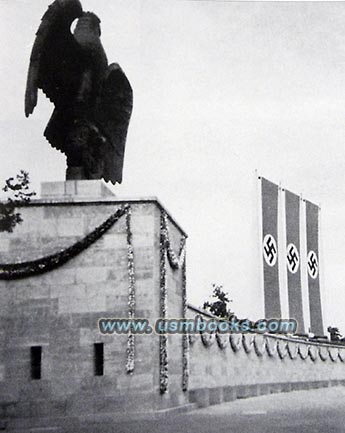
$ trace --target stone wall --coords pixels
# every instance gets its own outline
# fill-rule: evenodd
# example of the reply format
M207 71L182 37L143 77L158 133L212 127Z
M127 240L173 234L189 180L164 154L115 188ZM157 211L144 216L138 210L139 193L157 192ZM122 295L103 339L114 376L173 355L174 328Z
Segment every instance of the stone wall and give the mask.
M0 398L1 418L11 421L10 426L16 426L22 418L42 419L63 417L73 419L90 418L104 414L154 411L185 404L189 396L182 391L182 336L170 336L166 345L169 362L168 369L168 390L163 393L160 389L160 337L156 334L135 336L135 367L131 375L126 371L128 335L100 335L97 325L99 318L127 318L129 309L129 287L126 215L123 215L100 239L56 269L41 274L19 279L0 280L0 336L2 348L0 358ZM183 233L156 200L138 200L123 202L110 198L101 201L38 200L20 209L23 221L12 233L0 233L0 263L21 263L48 256L67 248L90 233L124 204L131 207L131 226L135 273L135 317L148 319L153 323L160 316L161 284L161 231L162 215L167 215L172 247L178 249ZM182 269L173 270L166 257L167 317L179 317L183 314L182 291ZM32 346L42 346L42 371L40 380L31 379L30 350ZM104 376L94 376L94 343L104 343Z
M345 346L315 342L289 337L265 334L242 333L244 334L225 334L221 335L197 334L190 336L190 398L200 406L204 406L234 399L268 393L335 385L340 384L345 384ZM192 306L188 306L188 317L193 318L198 315L207 320L211 317Z
M98 329L98 318L127 318L132 310L137 318L147 318L153 325L158 318L192 318L199 314L206 318L207 314L186 304L186 285L183 247L186 235L156 199L120 200L103 194L99 199L82 199L74 197L47 197L20 208L23 221L12 233L0 233L0 345L0 418L4 420L7 429L60 426L62 422L72 425L95 420L190 407L190 403L202 406L252 395L345 383L345 349L337 346L269 335L242 334L224 335L170 335L163 337L154 332L150 335L136 335L132 346L128 335L101 335ZM41 378L37 380L31 377L32 361L30 351L33 346L42 347ZM94 343L104 343L104 375L95 375ZM130 271L130 244L134 253L135 296L131 298ZM21 263L28 274L19 279L18 269L10 276L5 264ZM98 236L100 226L125 206L126 211ZM72 245L77 245L77 254L68 248ZM26 263L44 257L44 262ZM134 370L130 364L132 353L134 357ZM73 252L66 260L66 250ZM84 239L92 239L87 246Z

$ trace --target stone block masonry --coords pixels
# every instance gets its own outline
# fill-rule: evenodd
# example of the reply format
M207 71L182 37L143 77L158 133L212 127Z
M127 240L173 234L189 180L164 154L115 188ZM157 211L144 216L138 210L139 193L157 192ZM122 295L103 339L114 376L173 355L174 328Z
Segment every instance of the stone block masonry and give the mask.
M185 233L155 198L120 200L93 181L90 196L84 180L72 185L46 185L44 197L20 208L23 221L12 233L0 233L0 410L1 428L11 431L29 431L36 428L59 428L67 425L70 431L90 420L115 419L180 410L269 393L345 384L345 349L341 346L267 334L198 335L101 335L98 329L98 318L147 318L153 325L158 318L194 318L197 314L209 319L206 313L186 303Z
M128 214L125 212L99 239L65 262L42 274L36 264L36 271L24 278L0 279L0 336L2 348L0 358L0 400L1 416L9 430L22 426L29 428L42 419L44 425L56 425L64 419L83 419L87 416L103 414L146 413L188 404L188 393L182 391L182 335L170 336L167 343L169 382L165 393L160 390L160 343L158 335L136 335L130 348L127 335L101 335L98 330L98 319L102 317L129 317L129 285ZM161 259L160 255L162 214L167 216L171 247L178 251L181 239L185 237L183 230L173 221L155 198L124 200L105 194L98 199L78 196L71 197L52 195L62 187L49 185L50 197L34 201L20 209L23 221L11 234L5 233L0 234L0 263L4 264L25 263L54 255L81 241L121 208L130 209L130 229L134 260L135 295L133 301L134 315L147 318L153 322L160 317L161 279ZM166 258L167 296L167 317L183 316L182 292L182 269L172 270ZM130 350L132 351L134 367L131 372L128 368ZM95 356L96 343L103 343ZM39 378L34 378L33 371L39 371ZM33 351L40 354L35 360L32 355ZM96 369L97 362L102 364L101 368ZM77 191L86 191L78 186Z
M189 339L190 373L190 400L198 404L199 408L236 398L243 398L271 393L331 386L345 383L345 346L310 341L292 336L247 333L239 334L212 334L190 335ZM211 316L192 306L188 305L187 316L192 318L198 315L208 320Z

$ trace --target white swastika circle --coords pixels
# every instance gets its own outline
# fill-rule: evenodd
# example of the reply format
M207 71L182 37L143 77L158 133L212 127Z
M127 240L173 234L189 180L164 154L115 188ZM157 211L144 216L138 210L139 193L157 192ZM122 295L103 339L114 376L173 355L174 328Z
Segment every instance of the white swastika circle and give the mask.
M290 243L287 247L286 260L287 258L287 266L289 271L294 274L298 271L300 263L300 259L298 250L296 246L292 243Z
M267 264L272 267L276 264L278 255L277 244L274 238L271 234L267 234L264 238L263 243L263 252L264 258Z
M319 266L318 259L316 253L312 250L308 252L307 263L308 272L311 278L316 279L318 275L319 270Z

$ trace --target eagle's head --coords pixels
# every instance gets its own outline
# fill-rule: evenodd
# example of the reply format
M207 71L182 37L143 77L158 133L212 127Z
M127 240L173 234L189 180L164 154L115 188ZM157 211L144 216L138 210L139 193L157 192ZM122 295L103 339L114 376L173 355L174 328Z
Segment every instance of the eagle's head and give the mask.
M74 35L77 39L79 37L77 36L82 36L88 34L99 37L101 35L100 22L101 22L99 18L93 13L89 12L84 12L80 18L79 17L75 30Z

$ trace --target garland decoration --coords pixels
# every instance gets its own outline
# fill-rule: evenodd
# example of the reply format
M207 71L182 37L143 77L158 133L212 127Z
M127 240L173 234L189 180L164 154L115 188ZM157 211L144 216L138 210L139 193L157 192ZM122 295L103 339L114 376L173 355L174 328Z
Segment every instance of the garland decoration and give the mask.
M160 220L160 318L165 319L167 315L167 295L166 272L166 227L164 215L162 213ZM160 371L160 392L165 393L168 388L168 364L167 341L167 334L163 334L159 336Z
M278 340L277 345L277 351L280 358L280 359L284 359L287 356L288 352L287 347L288 343L286 342L281 341L283 340ZM283 346L283 347L280 346L284 345Z
M269 338L266 337L266 350L269 356L272 357L277 353L277 342L278 341L274 340L273 345L273 349L271 346L269 342Z
M208 347L212 346L215 341L215 333L207 333L200 331L201 340L204 346L208 348Z
M336 362L338 358L338 354L339 352L338 348L330 348L329 346L328 350L329 356L332 362ZM336 351L336 354L333 353Z
M229 338L231 347L234 352L238 352L240 350L242 341L242 336L238 334L235 334L231 333Z
M221 350L224 350L229 344L229 340L226 335L222 334L218 332L216 334L216 339L218 346Z
M135 292L135 280L134 257L134 253L132 241L131 222L131 209L129 206L126 211L126 222L127 244L128 272L129 285L128 292L128 317L130 320L135 318L135 309L136 305ZM135 336L130 330L128 334L126 356L127 354L126 369L127 373L131 375L134 371L135 357Z
M188 336L189 346L195 345L193 344L196 342L197 338L196 334L188 334Z
M215 342L215 333L213 332L211 333L200 330L199 331L201 339L201 340L204 346L208 348L209 347ZM202 316L200 315L197 316L201 322L204 322L204 320Z
M171 245L167 213L162 211L160 219L160 317L164 320L167 316L167 280L166 257L167 257L170 265L173 270L182 269L182 308L184 317L186 317L187 306L186 293L186 267L185 263L186 247L186 238L184 235L180 242L179 254L175 253ZM167 344L168 340L167 335L162 334L160 337L160 390L162 394L168 390L168 351ZM182 388L184 392L188 389L189 371L189 342L188 335L184 334L182 338Z
M187 392L189 381L189 341L188 334L185 332L182 336L182 390ZM187 305L186 282L186 263L185 258L182 267L182 306L183 316L185 319L187 312Z
M252 348L254 341L255 336L250 334L242 334L242 344L245 351L248 355L252 350Z
M309 346L303 343L298 343L298 353L301 359L304 360L308 357L309 351ZM300 348L304 347L305 349L305 350Z
M311 345L308 348L308 352L310 359L314 362L316 361L317 357L317 348L315 346Z
M343 350L339 349L339 351L338 356L340 361L344 363L345 361L345 352Z
M186 238L184 235L181 239L180 243L180 247L178 255L176 254L171 245L169 228L168 221L168 217L166 212L163 212L163 223L162 232L164 240L166 251L167 249L167 255L170 265L174 269L181 269L185 262L186 248Z
M265 340L263 336L259 334L256 334L253 342L254 350L257 356L261 357L264 354L266 345ZM261 341L259 346L258 340L260 339ZM261 345L261 348L260 346Z
M8 264L0 264L0 280L10 280L28 277L41 274L56 269L78 255L99 239L127 212L129 205L122 206L104 222L83 238L75 243L71 246L57 253L31 261Z
M290 341L287 346L288 353L291 360L296 359L298 355L298 344ZM294 345L294 351L292 351L291 346L292 345Z
M322 361L326 362L329 356L328 353L328 351L327 347L321 346L319 346L318 351L319 357ZM325 354L322 350L323 348L327 350L324 351L326 352Z

